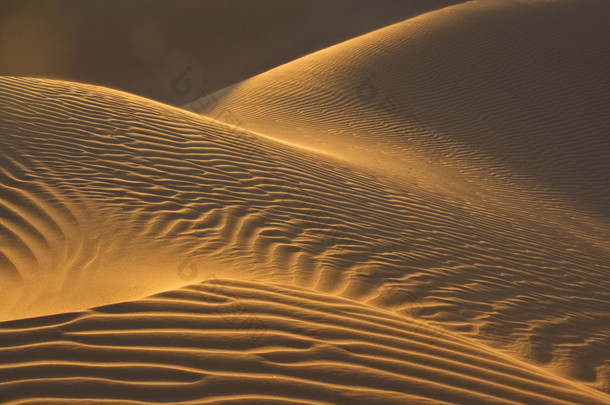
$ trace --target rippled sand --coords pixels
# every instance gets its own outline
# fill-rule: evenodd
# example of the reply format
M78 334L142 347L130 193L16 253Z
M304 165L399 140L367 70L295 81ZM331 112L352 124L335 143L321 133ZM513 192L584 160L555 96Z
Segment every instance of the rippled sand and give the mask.
M605 404L610 402L610 197L610 97L609 4L601 1L472 1L412 18L297 59L179 108L109 88L67 81L3 76L0 80L0 403L172 403Z

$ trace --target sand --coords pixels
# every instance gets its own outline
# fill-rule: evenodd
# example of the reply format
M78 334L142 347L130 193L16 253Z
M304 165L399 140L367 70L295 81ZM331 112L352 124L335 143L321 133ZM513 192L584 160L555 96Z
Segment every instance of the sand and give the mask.
M51 78L0 77L0 403L70 403L519 404L605 404L610 402L610 225L607 181L610 176L610 88L607 77L610 6L601 1L471 1L402 21L284 64L179 108L107 87Z
M376 310L353 301L303 289L258 282L209 279L205 282L136 301L106 306L85 311L4 323L0 329L0 335L5 347L0 350L4 364L0 370L3 399L9 403L22 403L24 397L45 398L44 403L92 403L98 400L119 400L123 403L234 403L329 404L342 403L365 404L432 404L465 403L502 404L530 403L543 404L604 404L605 396L450 333L442 332L385 311Z

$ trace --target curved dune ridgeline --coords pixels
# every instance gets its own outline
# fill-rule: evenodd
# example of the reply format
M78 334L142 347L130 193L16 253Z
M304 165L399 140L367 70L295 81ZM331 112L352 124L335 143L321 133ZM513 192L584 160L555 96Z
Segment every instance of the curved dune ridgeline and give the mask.
M608 48L610 4L603 1L493 1L473 1L433 12L390 26L301 58L189 104L187 108L221 119L230 117L249 129L298 144L332 151L345 159L377 168L387 168L393 176L410 176L413 170L435 171L447 166L471 177L485 176L478 168L482 164L493 170L491 181L512 181L517 176L531 178L541 193L559 192L574 198L579 208L604 214L610 211L610 199L607 187L610 171L608 137L610 133L610 86L607 70L610 59Z

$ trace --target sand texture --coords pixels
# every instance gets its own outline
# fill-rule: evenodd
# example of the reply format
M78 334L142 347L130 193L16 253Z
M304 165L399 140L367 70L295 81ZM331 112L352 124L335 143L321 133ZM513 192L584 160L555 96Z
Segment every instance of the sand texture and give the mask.
M610 23L610 3L592 0L522 1L475 0L420 15L291 61L178 108L126 92L72 81L0 75L0 404L184 403L325 404L610 404Z

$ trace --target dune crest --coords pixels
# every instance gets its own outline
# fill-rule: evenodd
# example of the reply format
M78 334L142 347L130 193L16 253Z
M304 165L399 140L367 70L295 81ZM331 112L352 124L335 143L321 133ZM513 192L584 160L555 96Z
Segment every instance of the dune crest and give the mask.
M4 0L0 4L0 75L49 78L102 85L178 106L301 56L383 26L432 10L465 1L461 0L343 0L322 1L300 0L200 0L149 0L144 8L138 0L73 2L57 1L28 2Z
M610 210L610 197L606 186L610 172L608 135L610 130L610 93L606 71L610 61L606 40L610 35L607 19L610 14L608 2L591 0L526 1L522 2L493 0L468 2L425 14L356 38L288 63L189 104L185 108L281 139L334 153L358 164L385 170L392 175L410 177L417 171L441 172L444 167L475 179L488 173L477 169L482 164L492 172L492 181L530 180L540 193L567 195L578 207L606 215Z

